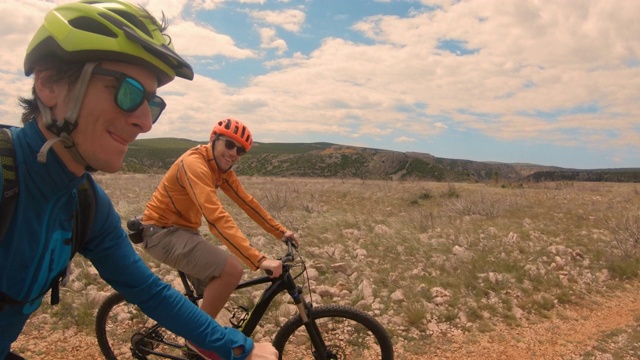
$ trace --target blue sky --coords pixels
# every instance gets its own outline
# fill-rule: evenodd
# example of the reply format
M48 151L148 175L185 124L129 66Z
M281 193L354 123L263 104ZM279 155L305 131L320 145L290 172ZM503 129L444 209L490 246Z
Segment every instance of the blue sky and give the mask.
M445 158L561 166L568 168L607 168L640 167L640 26L635 16L640 12L640 0L493 1L401 0L376 1L354 0L196 0L139 1L158 17L163 11L170 21L169 31L177 50L192 64L197 74L193 82L178 79L157 92L168 102L168 108L153 129L141 138L172 136L205 141L215 120L235 116L249 125L257 142L326 142L400 151L422 152ZM28 95L32 80L23 76L22 63L27 43L49 8L68 1L4 0L0 6L5 18L0 33L4 46L0 58L0 115L6 123L18 124L17 96Z

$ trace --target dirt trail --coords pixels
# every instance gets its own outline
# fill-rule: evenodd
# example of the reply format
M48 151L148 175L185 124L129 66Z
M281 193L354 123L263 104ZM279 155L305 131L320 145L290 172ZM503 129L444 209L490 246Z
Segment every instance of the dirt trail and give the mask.
M398 353L397 359L402 360L427 359L460 360L474 359L493 360L524 360L528 359L545 360L576 360L593 346L602 335L611 330L634 324L640 313L640 284L634 284L613 295L591 299L588 304L566 308L553 318L542 321L537 324L519 328L500 328L493 332L469 337L462 337L440 341L436 339L433 346L423 355L413 355ZM69 359L101 359L95 338L70 330L64 331L42 332L36 321L29 324L14 346L28 359L64 360Z
M472 341L468 339L457 339L451 344L442 349L438 349L433 353L419 358L452 359L480 359L493 360L534 359L538 360L575 359L581 359L583 354L594 346L599 338L609 331L636 323L637 318L640 314L640 284L634 285L607 297L592 298L589 304L564 309L561 316L557 315L552 319L544 320L538 324L520 328L501 328L494 332L482 335Z

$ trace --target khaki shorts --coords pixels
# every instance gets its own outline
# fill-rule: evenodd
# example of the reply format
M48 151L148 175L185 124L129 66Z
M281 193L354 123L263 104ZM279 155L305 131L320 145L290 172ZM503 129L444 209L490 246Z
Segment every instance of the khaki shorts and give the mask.
M146 252L157 260L183 272L188 275L190 280L196 288L196 292L201 295L204 289L209 282L221 274L230 254L202 237L198 231L176 227L163 228L152 225L145 225L143 231L143 246Z

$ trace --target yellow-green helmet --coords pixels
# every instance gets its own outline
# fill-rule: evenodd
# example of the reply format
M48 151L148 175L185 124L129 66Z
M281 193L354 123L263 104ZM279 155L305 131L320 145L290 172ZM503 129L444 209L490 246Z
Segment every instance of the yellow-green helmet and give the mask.
M31 75L38 60L52 53L71 62L81 62L107 60L125 62L142 66L156 73L159 87L173 80L176 76L192 80L194 75L192 67L175 52L169 38L162 34L162 25L142 8L123 1L115 0L104 1L94 0L84 0L59 6L47 13L43 24L34 35L28 47L24 63L24 71L27 76Z

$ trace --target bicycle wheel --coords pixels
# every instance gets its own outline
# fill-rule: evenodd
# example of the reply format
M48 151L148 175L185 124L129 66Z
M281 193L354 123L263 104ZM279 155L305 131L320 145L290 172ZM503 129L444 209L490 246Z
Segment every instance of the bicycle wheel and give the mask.
M99 308L96 317L96 323L95 327L98 344L106 360L134 359L141 360L148 359L169 358L188 359L192 357L185 346L183 339L161 327L156 327L156 322L144 314L137 306L127 303L119 293L113 293L106 298ZM155 356L154 352L162 354L164 356Z
M371 316L357 309L345 306L335 305L314 306L309 314L310 319L315 326L326 346L326 359L335 360L342 359L392 360L394 355L392 342L384 327ZM273 340L274 347L278 350L281 360L300 359L318 360L323 358L317 350L312 348L308 331L299 314L286 322L277 333Z

